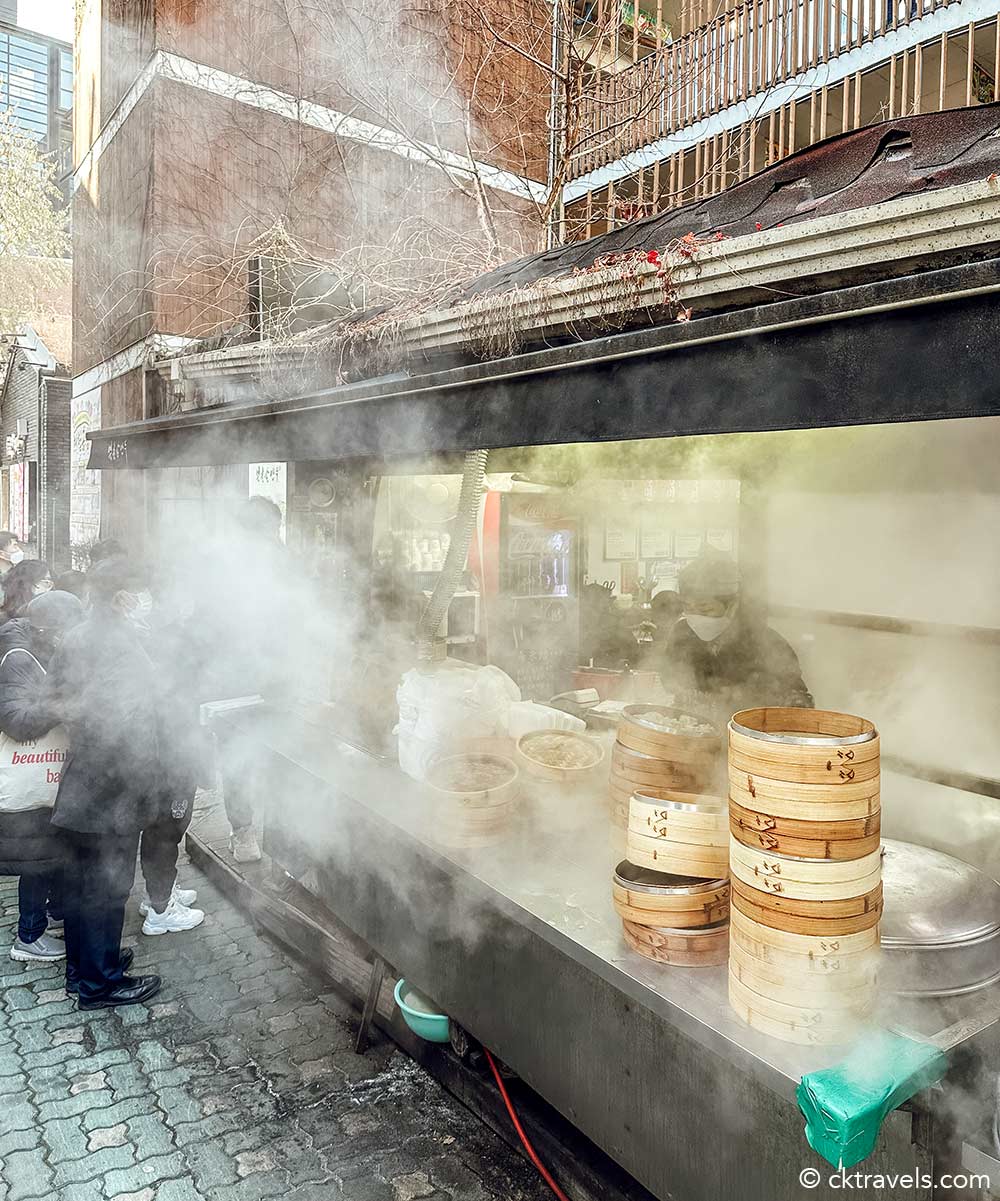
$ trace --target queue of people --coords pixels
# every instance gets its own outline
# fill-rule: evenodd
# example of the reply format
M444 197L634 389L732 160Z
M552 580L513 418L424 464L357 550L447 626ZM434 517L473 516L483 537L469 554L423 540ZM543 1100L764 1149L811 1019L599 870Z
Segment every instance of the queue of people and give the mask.
M3 598L0 629L0 873L19 876L19 920L10 958L31 963L66 959L66 994L77 996L81 1010L137 1003L155 995L162 983L157 975L131 975L132 951L120 947L126 903L134 881L137 853L148 894L139 906L147 936L192 930L204 921L204 911L194 908L196 892L176 887L177 850L191 816L196 787L206 767L198 728L197 655L179 624L155 609L148 571L114 542L99 543L92 549L90 570L53 578L47 563L25 559L13 536L0 531Z

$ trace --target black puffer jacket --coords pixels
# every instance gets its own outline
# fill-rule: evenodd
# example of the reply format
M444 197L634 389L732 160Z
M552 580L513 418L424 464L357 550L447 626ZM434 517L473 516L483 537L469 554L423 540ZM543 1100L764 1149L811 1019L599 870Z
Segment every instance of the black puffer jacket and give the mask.
M766 706L813 707L813 699L803 679L798 659L789 643L761 619L756 620L741 611L734 622L717 642L703 642L683 620L674 626L668 639L660 672L664 689L682 705L724 724L736 712L746 708Z
M27 620L15 619L0 627L0 732L19 742L44 736L57 722L56 715L48 703L45 668L48 651L39 644ZM49 872L58 866L60 855L59 842L51 821L51 809L42 808L20 812L0 814L0 875L25 875Z
M57 827L83 833L121 835L138 832L169 813L159 782L161 772L157 678L153 662L125 618L103 608L68 632L50 664L49 683L59 712L69 731L70 750L63 769L52 821Z

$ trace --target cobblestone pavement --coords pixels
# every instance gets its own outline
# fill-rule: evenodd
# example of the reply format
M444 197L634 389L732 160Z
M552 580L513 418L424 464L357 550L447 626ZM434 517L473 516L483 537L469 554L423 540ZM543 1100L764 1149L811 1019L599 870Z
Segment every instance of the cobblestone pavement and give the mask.
M362 1058L353 1053L354 1017L330 988L253 930L244 917L189 865L180 870L182 884L197 888L207 921L195 932L151 938L140 936L135 889L126 920L126 943L136 948L136 970L161 973L165 988L149 1005L81 1014L64 994L61 965L32 966L11 962L6 954L16 917L16 883L0 881L0 912L3 918L0 973L0 1201L46 1198L62 1201L255 1201L276 1196L288 1201L491 1201L540 1201L546 1194L533 1169L389 1042L377 1042Z

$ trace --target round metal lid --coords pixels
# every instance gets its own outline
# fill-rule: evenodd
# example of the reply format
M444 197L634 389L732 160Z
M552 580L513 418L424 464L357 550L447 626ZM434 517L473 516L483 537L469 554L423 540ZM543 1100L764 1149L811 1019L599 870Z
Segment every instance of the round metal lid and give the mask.
M762 741L789 745L822 747L834 744L841 745L856 745L872 741L876 735L876 730L872 730L855 735L815 735L776 733L757 730L742 725L733 718L729 724L734 731L744 736Z
M721 879L714 880L663 873L634 865L626 860L622 860L617 866L614 873L614 881L624 888L659 895L671 895L694 894L718 889L727 885L729 881Z
M632 790L632 797L643 803L652 805L659 809L682 813L718 816L724 815L728 810L724 807L721 798L709 798L702 802L686 802L657 796L655 791L645 792L640 787Z
M914 844L887 839L883 843L883 882L885 901L880 938L884 947L950 947L974 942L1000 930L1000 884L970 864L947 854Z

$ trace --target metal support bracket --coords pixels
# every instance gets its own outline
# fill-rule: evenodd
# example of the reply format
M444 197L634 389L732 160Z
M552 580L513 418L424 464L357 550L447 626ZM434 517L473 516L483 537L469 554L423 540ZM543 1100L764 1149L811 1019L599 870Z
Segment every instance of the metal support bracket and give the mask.
M382 984L386 963L377 953L373 958L367 994L363 1009L355 1045L356 1054L362 1054L366 1051L369 1044L370 1030Z

